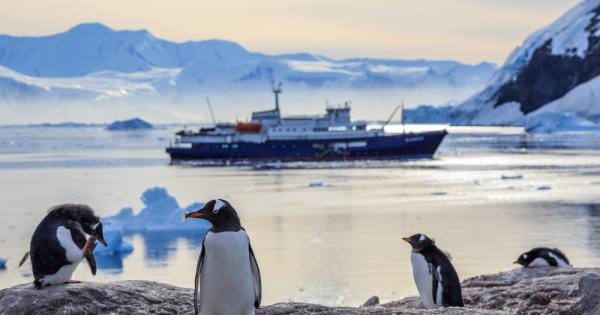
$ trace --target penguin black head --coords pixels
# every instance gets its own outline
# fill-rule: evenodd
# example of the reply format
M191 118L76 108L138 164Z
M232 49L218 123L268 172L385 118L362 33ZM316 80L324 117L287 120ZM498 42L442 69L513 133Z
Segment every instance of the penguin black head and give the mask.
M92 208L86 205L80 204L62 204L50 208L49 215L59 217L79 223L83 231L89 235L93 236L105 246L107 246L103 233L103 227L99 217L96 216Z
M413 235L409 237L403 237L403 240L409 243L412 247L414 251L418 252L423 250L431 246L435 245L434 241L424 234L420 233Z
M185 218L199 218L207 220L213 225L212 230L215 231L237 231L241 229L240 220L236 211L231 205L230 203L222 199L216 199L208 202L200 209L194 212L188 213L185 214Z
M512 263L517 264L519 264L526 267L527 266L535 259L534 255L530 255L529 253L524 253L520 255L517 260Z

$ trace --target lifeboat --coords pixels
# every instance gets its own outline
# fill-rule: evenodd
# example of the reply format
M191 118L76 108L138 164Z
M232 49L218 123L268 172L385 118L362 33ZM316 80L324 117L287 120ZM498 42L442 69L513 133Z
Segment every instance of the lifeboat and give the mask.
M243 133L260 133L263 126L259 123L253 122L238 122L236 125L236 129L235 127L236 132Z

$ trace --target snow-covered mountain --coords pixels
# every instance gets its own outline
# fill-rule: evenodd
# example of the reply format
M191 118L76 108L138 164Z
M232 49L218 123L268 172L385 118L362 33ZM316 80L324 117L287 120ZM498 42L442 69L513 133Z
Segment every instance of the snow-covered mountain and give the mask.
M590 122L600 122L600 78L600 0L584 0L553 23L529 36L524 43L512 52L503 66L496 72L488 86L451 111L449 115L453 123L460 124L525 125L529 128L536 129L530 123L541 121L534 116L551 112L559 115L546 115L547 119L554 117L558 125L560 115L573 116L586 124Z
M354 59L335 60L324 56L306 53L275 55L252 52L233 42L221 40L208 40L177 43L157 38L146 30L132 31L117 31L101 24L79 24L66 32L50 36L30 37L0 36L0 99L19 101L24 94L31 98L52 99L69 98L96 101L113 101L124 100L129 102L156 97L176 99L190 95L204 95L214 92L262 89L268 95L268 86L272 80L283 81L288 89L317 90L330 89L418 89L429 90L440 89L452 92L452 98L461 98L483 87L495 70L495 65L488 63L468 65L453 61Z

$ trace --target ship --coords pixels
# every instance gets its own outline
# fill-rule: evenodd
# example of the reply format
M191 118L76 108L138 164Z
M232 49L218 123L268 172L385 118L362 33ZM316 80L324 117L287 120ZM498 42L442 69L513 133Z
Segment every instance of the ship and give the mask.
M250 121L233 123L218 123L195 130L182 129L175 134L175 140L165 149L172 161L207 161L219 163L244 162L324 161L357 160L392 160L432 158L446 135L446 130L419 132L388 133L384 130L394 114L383 125L371 129L366 121L352 121L350 115L351 108L348 102L341 106L333 107L327 106L325 115L283 117L280 112L279 95L282 91L281 84L273 87L276 108L270 110L253 112Z

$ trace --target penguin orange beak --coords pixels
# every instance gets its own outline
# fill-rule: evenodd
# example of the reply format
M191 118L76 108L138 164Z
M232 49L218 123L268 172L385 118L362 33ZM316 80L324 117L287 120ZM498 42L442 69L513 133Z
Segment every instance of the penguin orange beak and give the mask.
M197 212L186 213L185 216L186 219L191 218L200 218L205 214L201 211L195 211Z
M412 245L412 240L408 237L403 237L402 239L408 243Z
M107 242L102 238L97 238L97 240L101 243L106 247L107 247Z

